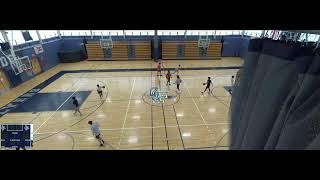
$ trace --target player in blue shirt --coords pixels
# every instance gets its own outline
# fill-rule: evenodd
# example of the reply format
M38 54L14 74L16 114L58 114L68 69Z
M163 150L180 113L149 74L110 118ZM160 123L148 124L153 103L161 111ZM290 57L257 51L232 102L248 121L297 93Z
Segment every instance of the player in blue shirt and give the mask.
M105 142L104 141L101 137L101 133L99 127L99 126L95 121L95 123L91 121L88 122L88 123L91 127L91 129L92 133L99 142L101 147L102 146L103 146Z

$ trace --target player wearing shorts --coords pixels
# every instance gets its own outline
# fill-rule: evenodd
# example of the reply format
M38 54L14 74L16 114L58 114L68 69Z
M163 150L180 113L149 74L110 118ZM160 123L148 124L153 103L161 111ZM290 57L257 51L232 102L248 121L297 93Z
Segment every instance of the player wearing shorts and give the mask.
M80 112L80 108L78 100L77 101L76 97L72 97L74 106L75 106L75 110L74 114L76 114L76 112L79 112L80 116L83 114Z
M88 123L91 127L92 134L93 134L100 144L100 146L103 146L105 142L104 141L101 136L101 134L98 123L95 122L94 124L92 121L89 121Z
M179 75L177 75L177 79L176 79L175 83L177 86L177 88L180 92L180 88L179 88L182 81Z
M170 84L171 74L169 70L168 69L168 73L166 75L167 83L166 84L167 86L172 84Z
M181 66L179 63L178 67L175 68L174 73L175 74L179 75L180 70Z
M206 83L204 83L202 84L207 86L206 87L204 91L200 93L204 94L202 93L206 92L207 88L209 90L209 94L211 92L210 87L212 84L211 78L209 76L208 79Z
M162 76L161 73L161 63L159 62L157 66L157 75L158 77L160 73L160 76Z
M101 99L102 99L103 95L102 87L103 88L105 88L105 86L101 86L103 87L99 86L99 84L97 84L97 91Z

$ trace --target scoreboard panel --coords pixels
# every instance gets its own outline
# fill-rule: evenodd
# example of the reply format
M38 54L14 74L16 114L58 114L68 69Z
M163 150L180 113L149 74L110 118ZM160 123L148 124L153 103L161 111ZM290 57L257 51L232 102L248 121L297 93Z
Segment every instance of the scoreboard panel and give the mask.
M31 148L33 143L33 125L31 124L1 124L1 148Z

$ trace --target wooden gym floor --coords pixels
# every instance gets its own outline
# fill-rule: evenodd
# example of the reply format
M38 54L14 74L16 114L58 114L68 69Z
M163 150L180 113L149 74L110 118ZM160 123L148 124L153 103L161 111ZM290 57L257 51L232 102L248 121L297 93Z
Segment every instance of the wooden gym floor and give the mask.
M180 74L183 81L178 94L179 98L171 103L162 105L151 105L145 102L143 96L151 87L158 86L165 88L166 79L164 75L158 79L155 71L144 70L157 67L154 61L122 61L98 62L86 61L77 63L61 64L12 89L6 94L0 97L0 107L2 107L29 90L61 71L67 71L63 75L45 87L35 96L25 103L15 112L8 113L0 118L0 123L32 123L34 131L34 150L42 149L47 150L109 150L113 149L128 150L138 149L145 150L176 150L209 149L224 150L229 148L229 128L228 113L231 96L224 86L230 86L230 79L239 69L234 67L242 66L243 60L239 58L224 58L220 61L216 60L188 60L182 61L174 60L162 61L164 68L175 68L179 64L184 68L194 68L217 67L213 70L182 70ZM109 144L100 148L98 143L91 134L89 125L86 123L90 120L97 121L100 125L104 140ZM204 89L202 83L206 81L208 76L213 77L214 88L211 94L201 95L200 91ZM72 96L80 97L82 116L73 114L71 100ZM101 101L96 91L96 83L105 85L104 97ZM176 91L175 85L170 85L170 90ZM127 69L143 69L141 70L131 71ZM107 72L113 68L115 72ZM173 75L172 82L176 79Z

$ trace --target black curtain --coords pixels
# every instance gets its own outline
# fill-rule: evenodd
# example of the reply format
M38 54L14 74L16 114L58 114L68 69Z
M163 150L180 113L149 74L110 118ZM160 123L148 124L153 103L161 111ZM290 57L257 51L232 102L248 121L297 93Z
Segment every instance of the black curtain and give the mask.
M245 59L244 66L237 77L235 84L235 88L230 106L230 121L232 122L231 133L231 145L230 149L240 149L255 150L266 149L270 150L277 149L314 149L319 147L320 140L318 137L320 130L320 75L320 61L319 57L314 55L314 48L309 46L302 46L301 43L288 43L267 39L254 39L250 40L247 57Z

